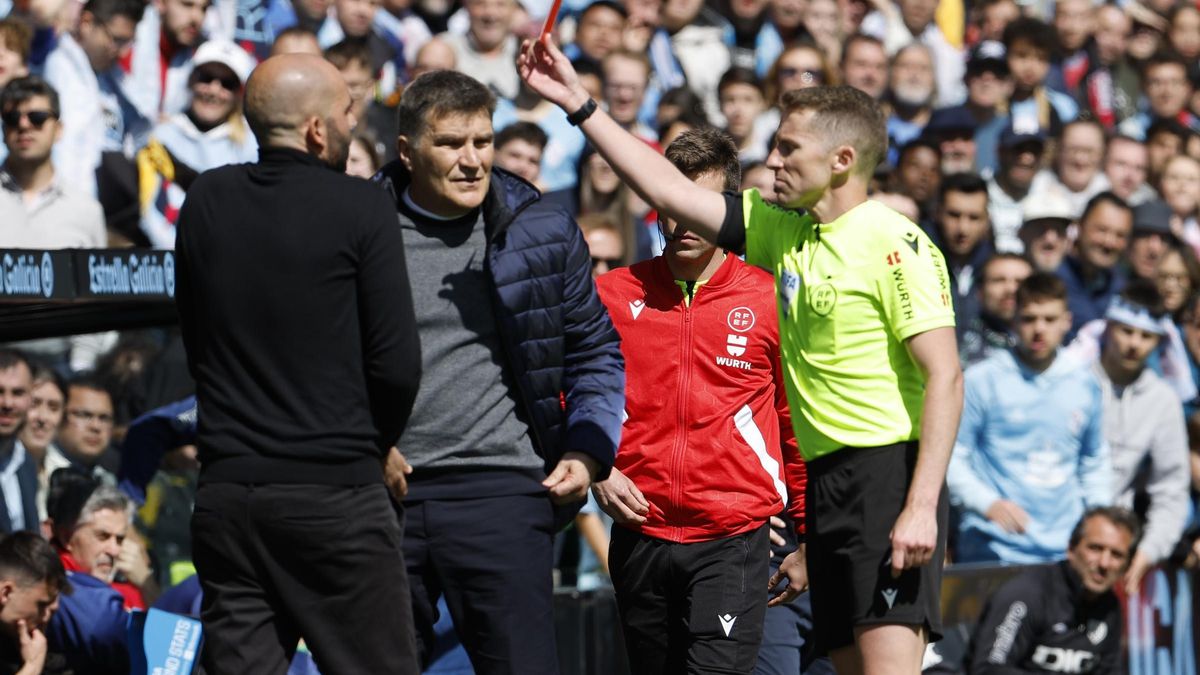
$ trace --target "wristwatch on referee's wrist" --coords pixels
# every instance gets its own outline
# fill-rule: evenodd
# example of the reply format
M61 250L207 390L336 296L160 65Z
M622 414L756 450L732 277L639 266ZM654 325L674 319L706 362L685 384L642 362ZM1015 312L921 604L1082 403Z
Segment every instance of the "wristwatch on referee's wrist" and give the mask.
M567 117L568 122L574 126L578 126L591 116L597 109L598 105L594 98L590 98L577 110L569 114Z

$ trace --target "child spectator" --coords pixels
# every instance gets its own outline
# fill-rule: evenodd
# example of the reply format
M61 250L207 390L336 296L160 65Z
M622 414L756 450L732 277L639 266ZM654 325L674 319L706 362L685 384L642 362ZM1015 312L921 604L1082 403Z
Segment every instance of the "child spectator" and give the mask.
M759 122L766 107L766 100L762 85L752 70L735 66L723 75L718 86L718 95L721 111L726 121L725 130L733 139L738 148L740 161L744 164L765 160L771 131Z
M1078 112L1078 105L1070 96L1047 87L1044 83L1050 69L1051 60L1058 47L1058 39L1052 27L1037 19L1022 17L1010 23L1006 28L1003 35L1006 57L1014 86L1009 111L1013 127L1021 132L1032 133L1040 130L1048 135L1057 136L1063 124L1074 119Z
M377 147L378 143L375 137L367 128L357 128L352 136L347 163L346 173L366 179L372 178L381 166L380 154Z
M24 76L28 74L28 63L31 47L32 31L25 23L17 19L11 17L0 20L0 91L13 79Z
M1177 155L1166 162L1159 184L1159 191L1164 201L1171 207L1171 231L1200 253L1200 224L1197 219L1200 214L1200 161L1186 155Z
M548 140L547 134L538 126L530 122L516 122L499 131L494 140L496 166L511 172L540 188L539 177L541 160Z

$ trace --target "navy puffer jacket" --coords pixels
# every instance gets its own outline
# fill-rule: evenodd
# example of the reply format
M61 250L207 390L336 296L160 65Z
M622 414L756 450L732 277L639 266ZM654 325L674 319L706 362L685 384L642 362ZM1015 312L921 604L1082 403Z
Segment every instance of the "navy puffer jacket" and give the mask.
M488 194L483 204L488 250L486 266L492 281L499 332L514 379L518 385L524 421L529 425L537 449L549 473L566 451L585 452L601 465L600 481L608 476L619 444L624 405L624 363L616 330L597 294L591 275L590 254L577 224L565 210L542 201L535 187L512 174L494 167ZM409 183L409 173L398 160L386 165L375 177L397 202Z

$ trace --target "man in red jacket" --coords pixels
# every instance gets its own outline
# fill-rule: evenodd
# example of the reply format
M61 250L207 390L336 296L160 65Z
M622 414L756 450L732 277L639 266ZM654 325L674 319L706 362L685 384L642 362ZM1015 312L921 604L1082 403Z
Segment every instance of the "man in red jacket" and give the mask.
M598 290L621 337L626 364L626 414L622 443L610 478L593 486L598 503L615 519L609 561L632 670L635 675L708 671L749 673L754 667L763 631L769 556L768 518L785 510L797 524L803 524L805 472L792 432L779 356L778 324L772 276L705 242L671 220L659 220L666 243L663 256L600 276ZM738 189L740 173L735 144L719 130L697 129L682 134L666 151L667 158L697 184L715 191Z

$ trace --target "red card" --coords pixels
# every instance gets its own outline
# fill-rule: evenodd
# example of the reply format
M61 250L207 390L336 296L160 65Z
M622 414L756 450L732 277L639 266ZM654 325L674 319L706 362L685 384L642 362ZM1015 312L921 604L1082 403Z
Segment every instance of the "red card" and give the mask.
M541 35L543 38L551 34L561 7L562 0L554 0L554 2L542 28Z

